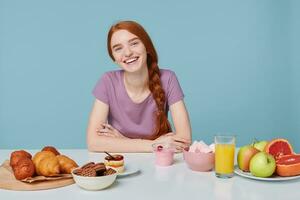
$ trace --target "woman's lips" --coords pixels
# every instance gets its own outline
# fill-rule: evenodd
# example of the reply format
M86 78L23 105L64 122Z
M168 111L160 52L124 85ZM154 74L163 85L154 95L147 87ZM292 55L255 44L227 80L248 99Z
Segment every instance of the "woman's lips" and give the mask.
M136 62L139 58L140 57L135 57L127 59L123 62L126 64L132 64Z

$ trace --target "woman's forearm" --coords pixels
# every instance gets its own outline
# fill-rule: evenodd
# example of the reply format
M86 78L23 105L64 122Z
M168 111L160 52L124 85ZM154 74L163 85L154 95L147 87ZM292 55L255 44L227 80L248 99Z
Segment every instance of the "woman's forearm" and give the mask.
M185 139L190 140L192 139L191 128L189 124L190 123L187 123L185 124L176 130L175 133L177 136Z
M87 142L88 148L89 151L98 152L108 151L109 152L151 152L152 150L152 146L153 140L137 139L122 138L116 137L101 136L97 136L92 138L88 138Z

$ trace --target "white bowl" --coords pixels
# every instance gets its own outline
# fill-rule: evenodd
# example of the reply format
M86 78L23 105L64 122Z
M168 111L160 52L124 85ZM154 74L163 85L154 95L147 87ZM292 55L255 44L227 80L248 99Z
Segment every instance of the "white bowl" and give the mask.
M73 173L74 170L72 170L72 174L72 175L76 183L77 184L82 188L88 190L100 190L108 187L113 184L116 179L117 175L117 173L116 173L109 175L93 177L89 177L77 175Z

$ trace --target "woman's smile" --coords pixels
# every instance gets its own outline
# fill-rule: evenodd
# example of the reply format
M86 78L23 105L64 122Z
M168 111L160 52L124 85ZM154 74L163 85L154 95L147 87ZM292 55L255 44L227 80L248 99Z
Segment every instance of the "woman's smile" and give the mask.
M125 64L129 65L134 64L138 61L139 57L140 56L135 56L137 57L132 57L125 60L124 61Z

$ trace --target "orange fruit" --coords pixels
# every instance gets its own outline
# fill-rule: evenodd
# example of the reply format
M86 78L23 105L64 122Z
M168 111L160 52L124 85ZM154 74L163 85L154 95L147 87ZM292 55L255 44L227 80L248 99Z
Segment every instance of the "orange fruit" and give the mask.
M292 154L288 155L284 155L279 158L276 162L276 173L280 176L292 176L299 175L300 173L300 154Z
M281 156L286 155L294 154L293 153L293 149L291 145L288 141L288 140L281 138L278 138L274 139L269 142L268 143L265 148L264 151L274 156L275 160L278 160Z

